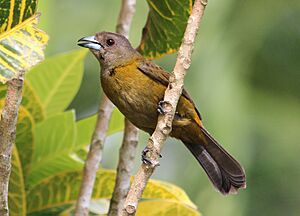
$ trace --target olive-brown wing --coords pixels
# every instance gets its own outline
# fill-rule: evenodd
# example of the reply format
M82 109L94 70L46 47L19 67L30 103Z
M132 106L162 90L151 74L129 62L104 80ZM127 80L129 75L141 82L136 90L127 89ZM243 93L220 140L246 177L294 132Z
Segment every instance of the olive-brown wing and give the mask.
M187 118L191 119L195 121L200 125L201 125L201 118L202 120L200 113L195 106L195 105L187 91L183 89L182 95L179 101L177 109L177 117L182 118L182 119ZM164 69L150 61L146 60L145 61L141 61L141 62L138 66L139 71L140 71L152 79L158 82L167 87L169 83L169 81L170 73L166 72Z

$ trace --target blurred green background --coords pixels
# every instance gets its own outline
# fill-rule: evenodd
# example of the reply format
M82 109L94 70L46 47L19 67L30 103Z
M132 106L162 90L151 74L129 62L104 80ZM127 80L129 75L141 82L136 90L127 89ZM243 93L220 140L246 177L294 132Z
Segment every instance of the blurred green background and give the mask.
M189 91L202 114L206 127L245 167L247 174L247 189L240 191L238 195L224 197L215 191L197 162L181 143L173 139L169 139L164 149L160 166L153 177L177 184L183 188L197 205L203 214L209 216L220 215L224 216L281 215L300 216L300 133L300 0L278 1L267 0L263 1L223 0L225 1L210 1L198 36L191 67L186 78L185 87ZM43 13L39 27L49 33L50 39L46 52L47 56L77 48L76 43L79 38L93 34L98 31L114 31L121 1L104 0L100 1L94 0L83 1L77 0L52 1L39 1L39 11ZM80 90L70 108L75 108L79 119L96 112L101 93L99 82L99 65L90 53L86 61L84 80ZM137 46L141 37L141 30L145 23L148 9L146 1L138 0L130 36L133 45ZM122 134L118 134L107 139L104 152L103 167L116 169L118 150L121 142ZM158 64L171 71L175 62L176 54L157 60ZM139 149L137 153L136 169L140 163L140 151L144 148L148 135L141 131Z

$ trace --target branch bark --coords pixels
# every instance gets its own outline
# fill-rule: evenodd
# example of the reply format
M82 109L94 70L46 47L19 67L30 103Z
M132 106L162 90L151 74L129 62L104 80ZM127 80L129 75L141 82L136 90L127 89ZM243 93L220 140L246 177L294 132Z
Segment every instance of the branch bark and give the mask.
M91 198L97 170L102 159L102 155L103 147L109 123L114 106L104 93L99 106L99 108L96 125L92 138L90 148L85 163L81 185L76 205L74 216L87 216L89 211L88 209Z
M159 164L158 159L164 143L172 129L172 123L178 101L182 92L184 81L184 77L191 64L191 56L195 39L199 26L201 20L203 16L207 0L195 0L191 14L188 21L183 40L178 52L176 63L169 81L169 85L165 92L163 107L164 113L163 115L159 115L157 125L155 131L149 139L147 146L148 150L147 155L152 162L153 166L142 164L139 169L131 185L122 213L123 216L135 215L139 199L140 199L149 179L154 171L155 167Z
M134 166L134 160L137 146L138 142L138 130L129 120L125 119L125 127L123 141L121 147L119 151L119 159L114 189L109 208L108 216L112 216L121 215L121 214L126 197L129 190L131 173ZM123 35L128 38L131 24L135 11L136 0L122 0L122 3L118 19L116 28L116 32Z
M15 141L16 135L16 127L18 115L19 108L22 98L23 81L24 71L18 77L13 79L7 83L7 90L4 107L3 108L0 121L0 183L0 215L7 216L9 215L8 200L8 193L9 179L11 171L11 156L13 145Z

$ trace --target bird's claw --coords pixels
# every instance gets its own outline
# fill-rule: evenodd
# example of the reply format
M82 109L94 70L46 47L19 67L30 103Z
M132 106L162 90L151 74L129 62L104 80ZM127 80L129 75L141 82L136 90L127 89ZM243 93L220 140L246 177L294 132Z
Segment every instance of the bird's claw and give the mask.
M151 151L147 146L142 152L141 157L143 163L149 166L155 167L156 166L160 166L159 162L151 159L148 157L147 153ZM159 155L160 159L162 156L160 153Z
M164 115L166 112L164 108L164 105L168 102L164 101L159 101L157 108L157 110L160 114Z

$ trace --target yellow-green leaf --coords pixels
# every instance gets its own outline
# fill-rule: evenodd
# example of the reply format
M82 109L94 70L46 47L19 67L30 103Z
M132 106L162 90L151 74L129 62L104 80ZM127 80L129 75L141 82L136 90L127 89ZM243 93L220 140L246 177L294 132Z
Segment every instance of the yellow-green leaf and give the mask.
M193 0L175 0L177 1L169 0L162 0L158 1L152 0L147 0L149 7L149 11L147 21L145 26L143 30L142 39L138 49L144 56L151 59L160 57L163 55L172 53L177 51L181 43L182 39L187 23L188 18L192 8Z
M34 65L38 63L44 59L44 53L43 51L48 40L48 36L43 32L35 27L38 22L39 14L36 14L31 17L23 22L20 23L7 31L1 33L0 36L0 82L4 83L9 80L10 80L18 75L20 71L26 71Z
M45 61L38 65L28 72L26 78L30 85L38 95L47 116L60 112L64 111L68 106L73 99L77 92L80 86L83 74L84 64L84 58L87 54L87 50L80 49L66 53L60 54L46 59Z
M1 2L0 0L0 34L11 29L18 24L32 16L35 13L37 4L37 0L9 0L11 1L6 0L2 0Z
M184 190L173 184L157 180L151 180L147 185L147 186L144 192L143 198L158 198L163 199L172 200L183 203L193 208L197 208L193 202L191 201L187 195Z
M179 202L171 200L149 200L145 201L141 201L139 205L137 211L137 216L200 216L200 214L196 209Z
M14 146L13 148L11 165L12 163L12 169L10 177L9 186L9 193L8 197L9 199L9 203L10 215L13 216L25 216L26 214L26 194L22 168L21 163L19 156L19 154L16 147Z
M76 200L80 186L81 178L81 171L75 171L73 172L64 172L43 180L33 187L29 192L27 196L28 198L28 212L31 213L44 212L50 210L53 212L54 207L60 210L74 204ZM173 201L184 205L195 210L196 206L192 203L183 190L169 183L164 183L157 181L150 180L143 195L143 199L156 199ZM95 199L110 199L113 191L115 180L115 171L101 169L98 171L94 187L92 198ZM55 212L59 214L59 211Z

